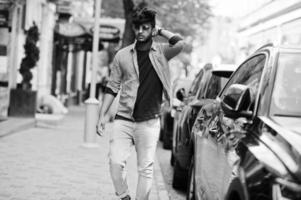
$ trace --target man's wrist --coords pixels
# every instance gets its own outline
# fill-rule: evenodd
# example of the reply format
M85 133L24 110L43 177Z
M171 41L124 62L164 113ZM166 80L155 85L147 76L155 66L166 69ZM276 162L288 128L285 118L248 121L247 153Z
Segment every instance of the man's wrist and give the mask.
M99 116L100 120L102 118L104 118L105 114L102 112L100 112Z

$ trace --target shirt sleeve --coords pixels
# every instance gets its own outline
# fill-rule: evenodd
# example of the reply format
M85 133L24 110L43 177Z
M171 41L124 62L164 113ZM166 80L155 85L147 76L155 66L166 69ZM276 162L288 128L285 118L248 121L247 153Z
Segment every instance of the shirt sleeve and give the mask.
M117 93L113 92L113 90L111 88L105 87L104 93L107 93L113 95L115 98L117 95Z
M120 66L119 55L118 53L116 54L111 66L111 72L106 87L108 91L110 90L114 94L119 92L121 83L122 75L121 67Z
M167 44L163 45L163 51L166 58L168 60L172 59L174 57L181 52L184 46L184 43L182 37L178 36L180 35L175 35L169 39L169 44Z

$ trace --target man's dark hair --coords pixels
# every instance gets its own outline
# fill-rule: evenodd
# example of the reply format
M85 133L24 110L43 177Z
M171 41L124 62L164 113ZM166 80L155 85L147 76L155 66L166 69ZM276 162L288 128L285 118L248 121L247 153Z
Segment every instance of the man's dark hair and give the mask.
M155 16L156 18L156 12L153 10L149 9L145 7L141 9L141 8L136 9L133 14L133 24L136 25L141 25L143 23L151 23L152 27L155 27L156 23Z

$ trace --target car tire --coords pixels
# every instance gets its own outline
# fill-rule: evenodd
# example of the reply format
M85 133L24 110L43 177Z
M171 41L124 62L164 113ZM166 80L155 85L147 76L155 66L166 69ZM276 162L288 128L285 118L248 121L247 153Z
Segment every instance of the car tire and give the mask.
M163 119L164 121L163 116L164 118L163 114L161 117L160 115L160 129L159 140L162 141L163 141L164 133L164 123Z
M166 130L163 135L163 148L169 150L172 148L172 145L170 141L169 142L168 133L167 135Z
M159 137L159 141L163 141L163 133L164 135L163 130L161 127Z
M234 178L231 182L230 186L229 186L227 194L225 199L228 200L245 200L246 198L244 197L243 190L244 192L243 186L240 180L238 179L240 178Z
M174 159L175 161L173 152L171 152L170 165L173 166L174 166L174 161L175 163Z
M190 165L189 169L189 173L187 185L186 198L186 200L195 200L195 177L194 160L194 156L193 158L192 156Z
M172 134L173 124L173 118L172 118L170 113L168 113L165 118L164 124L162 138L163 136L163 148L166 149L170 150L172 147L172 136L171 132Z
M175 160L174 169L172 185L174 189L186 190L184 189L186 189L187 177L187 172L181 168L178 162L178 161Z

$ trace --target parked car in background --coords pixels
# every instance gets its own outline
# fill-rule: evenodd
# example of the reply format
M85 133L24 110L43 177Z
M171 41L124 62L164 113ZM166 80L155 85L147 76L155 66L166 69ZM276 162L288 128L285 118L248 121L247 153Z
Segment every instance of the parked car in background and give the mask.
M222 80L223 78L212 73L215 71L216 74L223 75L229 77L234 70L225 69L217 71L211 69L205 70L202 77L200 83L196 86L197 90L196 96L192 97L189 103L185 104L182 109L178 114L178 119L175 125L175 129L173 140L173 147L171 157L171 162L174 163L173 186L175 188L185 188L187 180L191 157L192 157L194 145L192 140L191 129L193 125L197 115L202 106L214 100L218 94L225 83L225 80Z
M188 91L186 93L185 88L181 87L180 88L179 86L177 90L174 86L173 89L173 96L172 103L173 105L170 110L170 107L167 101L164 103L162 108L161 123L161 139L165 141L163 144L164 148L169 149L171 149L172 145L173 131L174 123L177 119L177 113L182 109L184 105L190 102L196 94L197 92L197 87L201 80L204 73L204 71L208 70L212 68L212 65L208 63L199 71L193 80ZM166 117L166 113L170 113L170 118L164 118L165 115ZM167 119L169 120L164 120Z
M172 87L172 95L171 104L173 105L170 105L169 101L164 101L162 105L161 110L160 120L161 124L160 139L162 140L163 144L163 148L167 149L171 149L172 145L172 138L173 124L173 120L172 113L176 111L174 110L182 103L177 99L186 96L191 85L192 81L191 79L187 78L178 78L173 82ZM178 95L178 98L176 98L176 95Z
M204 106L199 112L192 131L195 137L194 156L191 158L187 199L208 200L258 200L294 200L301 199L301 64L301 48L287 48L268 45L258 50L243 62L232 76L216 100Z

